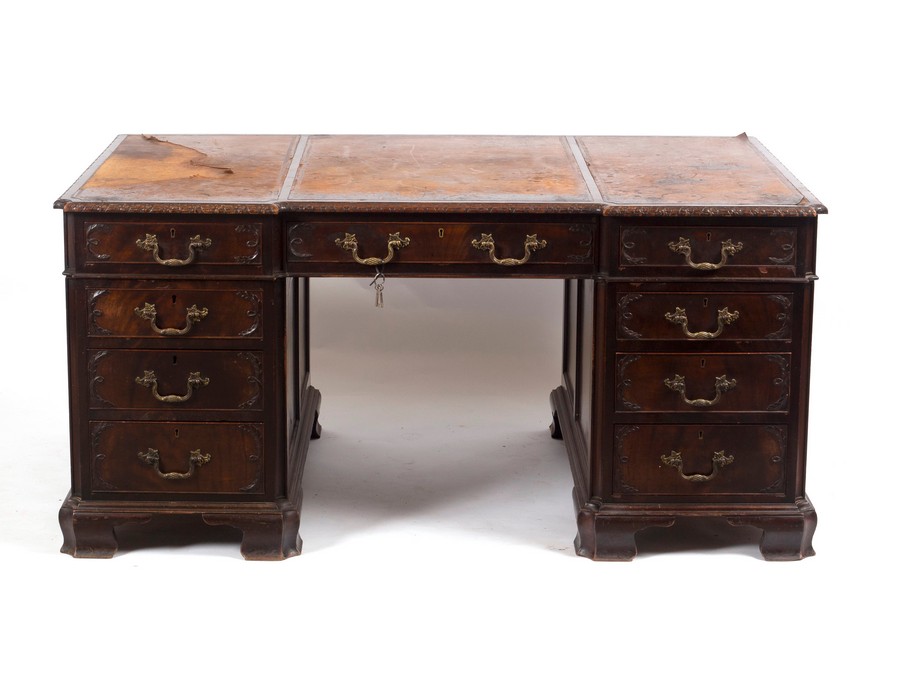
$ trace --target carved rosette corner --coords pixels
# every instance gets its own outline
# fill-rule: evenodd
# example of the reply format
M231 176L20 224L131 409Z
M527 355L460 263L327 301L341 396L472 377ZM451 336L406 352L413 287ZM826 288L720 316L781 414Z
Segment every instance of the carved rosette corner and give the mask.
M647 262L647 258L634 255L633 252L636 246L636 241L634 238L642 238L646 236L647 232L646 228L640 227L629 226L621 228L621 257L628 265L641 265Z
M767 410L772 411L786 411L790 393L790 361L788 357L780 354L774 354L772 355L767 355L766 359L773 363L778 367L779 373L773 380L773 384L781 390L778 398L767 406Z
M248 462L251 463L254 469L254 479L247 485L239 490L246 493L262 493L262 487L264 479L264 474L262 466L262 457L261 457L263 445L262 434L257 426L250 424L243 424L239 426L239 430L249 436L256 450L248 456Z
M288 247L292 257L300 259L307 259L312 258L313 254L303 251L304 242L303 237L310 231L312 226L308 223L295 223L288 228Z
M777 449L776 453L771 457L771 462L778 467L778 476L774 482L760 490L760 493L769 494L779 494L784 493L784 454L786 449L787 435L787 427L778 425L767 425L764 429L767 433L771 435L776 445Z
M110 335L111 331L101 326L98 322L98 318L103 316L102 311L98 310L96 306L100 298L107 293L107 289L103 289L92 292L88 301L88 321L90 326L95 334Z
M94 424L91 433L91 444L92 460L91 475L92 487L94 490L109 491L114 491L119 488L102 477L100 470L106 458L105 454L100 452L100 441L102 434L113 425L108 422L99 422Z
M569 227L569 232L575 234L584 235L584 238L577 242L578 246L583 250L581 254L568 255L568 260L578 263L590 262L593 258L593 251L594 229L592 225L582 224L580 225L573 225Z
M258 293L247 291L236 291L235 295L242 300L250 305L245 315L250 319L250 326L246 329L239 332L239 336L249 336L255 333L259 329L261 318L261 311L260 313L261 299Z
M236 225L235 232L240 235L244 235L248 238L244 245L251 251L246 255L240 255L234 256L234 261L238 263L247 264L253 264L258 260L260 253L260 238L262 227L260 223L250 225L248 224Z
M101 241L96 235L110 232L109 225L101 223L94 223L88 225L85 230L85 249L88 256L100 261L105 261L109 259L111 255L97 252L97 248L101 245Z
M781 248L783 253L783 257L778 257L770 256L769 259L772 263L780 265L793 265L795 257L796 247L796 229L790 228L776 228L771 231L771 236L777 239L779 235L786 234L789 240L782 243Z
M624 452L624 441L631 434L640 430L640 426L636 425L621 425L616 428L614 436L615 450L615 462L614 471L615 475L614 488L614 495L622 493L627 494L633 494L640 493L638 489L624 480L624 470L631 460Z
M625 397L625 393L632 385L631 379L626 377L625 374L629 366L640 359L641 355L631 354L620 357L617 363L616 382L617 401L623 407L628 410L635 411L643 409L639 404L628 401Z
M256 354L248 352L239 352L236 357L247 361L250 365L251 373L246 377L254 392L248 399L238 405L238 408L247 409L254 407L259 401L262 395L262 362Z
M781 311L776 316L776 320L781 322L781 326L776 330L766 335L765 339L776 340L786 340L791 338L792 302L792 297L785 295L777 295L773 294L766 297L781 307Z
M632 339L643 339L642 335L626 325L633 317L633 313L630 312L629 307L632 303L642 298L643 294L630 293L620 297L618 304L618 326L620 334Z
M99 390L104 382L104 377L98 374L98 366L108 355L108 351L102 350L94 353L88 361L89 390L91 406L95 408L103 406L114 407L114 404L110 402L99 394Z

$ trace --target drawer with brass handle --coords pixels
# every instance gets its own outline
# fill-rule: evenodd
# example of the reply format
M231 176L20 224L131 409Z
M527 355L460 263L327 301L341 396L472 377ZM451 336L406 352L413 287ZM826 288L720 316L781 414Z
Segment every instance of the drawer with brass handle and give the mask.
M91 436L90 459L91 492L109 494L138 494L157 493L177 499L180 494L225 494L239 496L265 493L264 458L264 425L256 423L142 422L94 421L89 424Z
M262 410L264 406L264 360L262 352L177 350L170 351L101 349L87 351L87 373L89 401L91 409L132 409L144 412L156 409L227 410Z
M693 277L753 277L774 278L801 275L798 227L740 227L728 226L647 224L637 222L618 225L615 272L622 275L685 275Z
M262 286L212 283L166 283L147 280L139 284L111 281L102 285L86 285L79 289L79 303L84 310L87 323L87 336L94 338L146 338L168 343L180 339L192 340L213 338L263 340L263 310L267 299Z
M527 274L550 274L563 266L576 272L593 270L596 226L591 224L562 222L427 222L391 221L363 222L344 220L324 221L289 221L286 225L286 257L289 264L302 264L305 269L320 268L326 273L370 272L366 267L384 267L385 273L390 274L392 270L413 268L417 265L459 265L463 269L479 266L490 268L501 266ZM329 268L340 264L341 269Z
M654 425L622 424L615 427L612 490L615 497L643 497L666 496L691 498L695 504L715 495L757 495L762 498L784 497L786 490L785 462L788 448L788 428L783 425Z
M670 340L691 342L702 341L728 342L733 341L791 341L794 315L794 292L787 291L762 293L718 292L667 293L653 292L619 292L616 297L616 335L619 340L652 341Z
M790 393L790 375L791 355L786 353L766 354L693 354L625 353L616 355L616 412L636 414L654 412L689 412L694 414L732 412L784 413L788 410Z
M85 218L78 221L78 233L74 238L74 251L77 268L84 271L100 273L199 274L259 274L263 266L263 223L243 220L235 222L222 221L202 222L170 220L156 222Z

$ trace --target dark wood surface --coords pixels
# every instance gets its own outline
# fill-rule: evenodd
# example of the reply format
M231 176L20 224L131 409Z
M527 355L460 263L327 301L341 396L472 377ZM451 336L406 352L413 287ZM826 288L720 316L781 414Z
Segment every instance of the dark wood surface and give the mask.
M116 552L116 528L162 518L193 518L243 531L242 552L247 559L282 559L298 554L303 471L310 442L319 436L320 394L310 385L308 277L373 275L378 268L399 276L546 277L565 279L562 385L551 393L552 437L563 439L573 474L578 555L620 561L636 555L635 532L686 517L713 517L762 529L761 554L768 559L798 559L811 555L816 516L805 491L807 410L817 215L826 209L753 138L518 137L472 136L121 136L57 203L65 212L71 427L72 491L60 510L64 553L105 558Z

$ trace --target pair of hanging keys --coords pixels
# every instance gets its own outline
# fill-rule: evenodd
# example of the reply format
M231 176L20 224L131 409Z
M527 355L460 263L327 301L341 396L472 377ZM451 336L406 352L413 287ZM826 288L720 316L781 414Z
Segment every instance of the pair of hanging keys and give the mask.
M369 286L374 286L376 297L375 306L378 308L384 308L383 297L383 293L385 278L386 278L383 270L383 266L377 266L375 276Z

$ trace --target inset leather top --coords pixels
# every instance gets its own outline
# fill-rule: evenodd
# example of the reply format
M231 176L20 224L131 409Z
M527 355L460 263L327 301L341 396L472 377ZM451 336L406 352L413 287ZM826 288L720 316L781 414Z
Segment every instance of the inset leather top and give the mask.
M70 212L275 214L279 212L590 213L613 215L814 216L827 210L754 139L744 135L733 137L390 136L198 135L188 136L120 135L86 173L55 204Z

